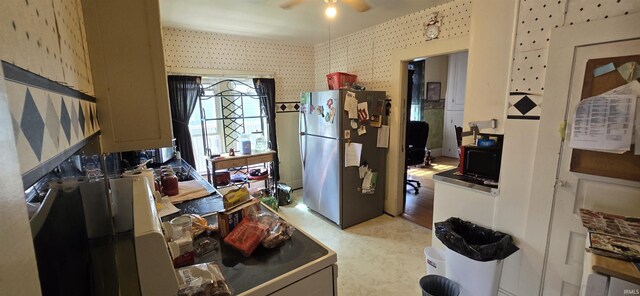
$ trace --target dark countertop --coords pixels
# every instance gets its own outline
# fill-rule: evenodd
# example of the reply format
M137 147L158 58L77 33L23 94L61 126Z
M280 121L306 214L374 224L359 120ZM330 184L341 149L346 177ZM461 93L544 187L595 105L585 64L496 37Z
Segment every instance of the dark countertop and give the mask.
M237 295L277 279L292 271L308 265L330 255L335 258L335 253L318 243L301 231L296 230L290 239L270 250L259 245L250 257L244 257L240 252L225 244L218 233L204 233L195 238L195 242L208 236L218 242L218 248L204 256L196 258L196 263L216 262L220 267L223 274ZM181 210L177 213L162 218L162 221L167 221L177 216L188 213L193 213L201 215L209 215L205 218L211 224L217 223L217 215L211 214L223 210L222 197L210 184L206 183L214 192L209 196L174 205ZM170 163L174 165L189 166L185 161ZM192 170L193 178L205 180ZM261 205L265 211L265 206Z
M173 167L179 166L185 168L188 172L189 176L196 180L206 188L211 194L208 196L176 204L174 205L181 210L179 212L162 218L162 221L166 221L183 214L197 214L202 216L207 214L216 213L224 210L222 199L222 197L218 191L207 181L201 176L185 161L181 159L179 160L174 159L168 163Z
M482 179L464 175L460 175L458 168L438 173L433 176L434 181L439 181L459 186L465 187L470 189L492 194L497 196L498 192L498 184L486 184L484 180Z
M217 233L210 235L210 237L215 239L219 244L219 249L204 256L196 259L196 263L214 262L218 263L223 274L237 295L273 280L307 264L328 255L329 251L322 246L318 244L301 232L296 230L293 234L291 238L280 245L272 249L268 249L260 246L248 257L244 257L240 252L225 244ZM216 215L207 217L207 220L211 223L215 223Z

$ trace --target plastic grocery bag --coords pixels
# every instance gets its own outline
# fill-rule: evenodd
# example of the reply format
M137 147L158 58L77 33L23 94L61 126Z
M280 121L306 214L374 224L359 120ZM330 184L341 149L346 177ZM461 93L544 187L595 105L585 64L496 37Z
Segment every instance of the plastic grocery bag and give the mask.
M229 296L233 295L233 291L224 277L219 268L215 263L205 263L201 264L193 265L175 270L179 285L178 296Z
M479 261L483 261L502 260L520 249L513 244L513 240L510 235L497 231L491 230L467 221L455 217L451 217L445 221L435 223L436 237L447 247L452 250L469 258Z
M292 200L291 194L292 190L292 188L286 184L281 182L277 183L276 195L278 199L280 207L281 206L283 206L291 204Z
M250 256L251 254L267 235L269 228L267 225L254 221L251 219L245 218L224 238L224 242L238 250L246 257Z

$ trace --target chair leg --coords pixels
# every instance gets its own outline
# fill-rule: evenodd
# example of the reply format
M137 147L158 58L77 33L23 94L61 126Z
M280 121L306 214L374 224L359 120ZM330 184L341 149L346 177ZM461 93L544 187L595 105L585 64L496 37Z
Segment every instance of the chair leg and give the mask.
M407 181L409 184L414 183L415 183L415 185L411 185L414 186L421 187L421 183L419 181L415 180L407 180Z
M408 181L404 184L413 188L415 193L416 194L420 193L419 192L420 183L418 181L412 180L406 180ZM415 185L411 182L414 182L418 184L416 185Z

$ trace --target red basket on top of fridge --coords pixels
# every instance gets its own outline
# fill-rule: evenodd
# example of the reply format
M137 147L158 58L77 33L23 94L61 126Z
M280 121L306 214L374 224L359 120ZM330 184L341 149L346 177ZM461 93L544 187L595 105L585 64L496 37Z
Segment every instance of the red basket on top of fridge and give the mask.
M342 72L335 72L326 75L328 84L329 90L346 89L350 88L357 80L357 75L350 74Z

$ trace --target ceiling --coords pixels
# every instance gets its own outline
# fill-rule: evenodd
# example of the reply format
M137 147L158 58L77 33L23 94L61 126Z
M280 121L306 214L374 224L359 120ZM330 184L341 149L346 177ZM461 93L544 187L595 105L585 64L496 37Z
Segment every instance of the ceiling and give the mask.
M324 15L325 4L323 0L307 0L303 3L288 10L282 9L278 6L288 0L160 0L163 26L189 29L268 39L298 44L314 45L334 38L346 35L384 22L395 18L444 3L451 0L365 0L372 8L366 12L360 13L338 0L337 7L338 13L334 20L329 21Z

